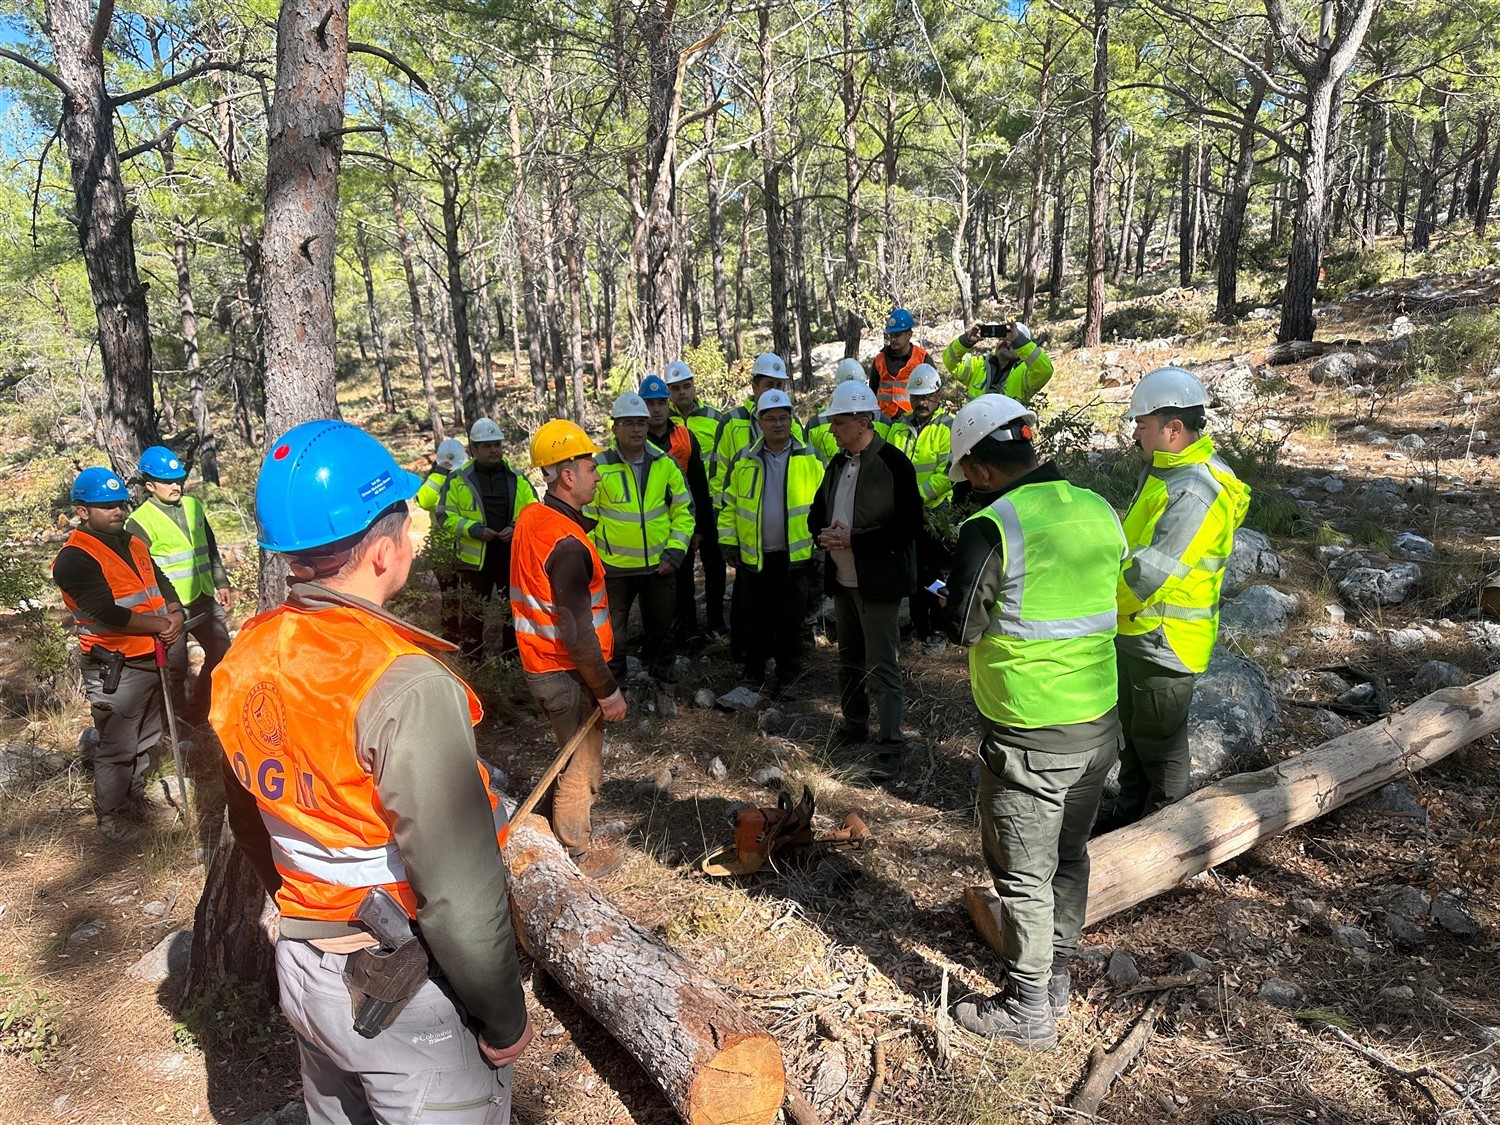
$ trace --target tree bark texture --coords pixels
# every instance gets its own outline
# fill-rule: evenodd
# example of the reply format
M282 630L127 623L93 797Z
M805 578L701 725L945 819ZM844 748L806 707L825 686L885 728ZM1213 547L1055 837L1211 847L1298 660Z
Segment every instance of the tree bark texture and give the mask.
M45 0L46 31L53 45L58 77L71 89L61 106L61 133L67 150L74 193L74 218L97 317L99 353L105 382L104 444L117 472L133 471L143 448L160 442L155 412L151 346L146 291L137 273L133 236L134 209L127 201L113 127L114 106L106 89L102 58L95 44L95 16L89 0ZM108 13L100 13L107 28Z
M855 75L855 0L840 0L842 56L840 74L840 96L843 112L842 140L844 163L845 195L843 214L844 271L842 281L850 306L847 310L843 328L844 356L857 358L863 323L853 303L859 279L858 241L860 230L858 192L862 176L857 145L860 102L856 94Z
M348 66L348 0L332 0L326 5L283 4L278 18L275 96L269 117L264 239L265 289L266 424L272 441L304 420L340 417L336 397L336 333L334 293L338 180L341 161L345 86ZM280 604L282 591L279 582L272 592L262 588L263 604Z
M517 824L503 853L509 872L512 910L521 943L555 980L628 1051L659 1086L682 1119L692 1125L768 1125L777 1117L785 1094L785 1071L777 1044L768 1033L733 1004L712 979L619 912L592 881L581 876L540 817L530 816Z
M1499 672L1466 687L1441 689L1403 711L1263 770L1236 775L1202 789L1131 826L1104 835L1092 843L1088 921L1091 925L1177 886L1184 879L1240 855L1263 840L1313 820L1392 781L1430 766L1467 744L1500 729L1500 676ZM987 927L984 915L996 901L989 887L971 887L965 891L966 906Z
M1223 203L1216 255L1216 320L1226 323L1235 316L1237 301L1238 263L1255 166L1256 125L1268 86L1265 75L1255 75L1253 79L1245 107L1241 112L1236 161Z
M1037 117L1032 131L1034 151L1031 169L1030 208L1027 219L1019 282L1019 299L1022 320L1028 322L1034 319L1041 263L1042 230L1046 199L1044 189L1047 160L1047 116L1050 104L1052 51L1054 23L1048 18L1040 55Z
M717 141L717 112L710 109L704 121L704 145L708 153L704 158L705 204L710 247L714 308L715 331L721 347L732 362L735 358L731 330L724 248L725 238L722 213L721 192L715 161L711 153ZM711 74L706 72L704 79L705 104L712 107L718 99Z
M456 363L462 407L461 424L466 427L487 414L490 397L480 384L471 341L468 292L464 276L464 249L462 245L462 206L459 199L458 165L450 155L446 154L435 161L441 192L441 207L446 290L452 326L451 344Z
M1425 252L1430 249L1432 232L1437 225L1437 194L1442 163L1446 155L1449 137L1447 114L1451 93L1443 92L1438 114L1433 123L1429 151L1419 170L1417 212L1412 232L1411 249L1415 252Z

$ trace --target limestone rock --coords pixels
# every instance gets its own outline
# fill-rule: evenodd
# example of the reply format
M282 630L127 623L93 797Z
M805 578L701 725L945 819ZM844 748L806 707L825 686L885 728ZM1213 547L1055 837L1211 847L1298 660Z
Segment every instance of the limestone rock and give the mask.
M1199 788L1220 774L1262 768L1269 763L1262 747L1270 732L1279 722L1277 703L1269 678L1261 667L1218 646L1208 667L1196 683L1189 718L1191 764L1189 787Z
M1221 626L1227 632L1237 632L1245 635L1266 637L1279 636L1285 632L1300 604L1300 599L1295 595L1284 593L1268 585L1257 585L1244 590L1237 596L1223 605L1221 612Z
M1384 568L1368 567L1357 567L1349 571L1337 584L1342 597L1355 604L1368 607L1401 605L1411 597L1422 577L1422 570L1416 563L1398 562Z
M710 778L717 782L722 782L727 778L728 770L721 758L717 757L713 758L708 767L707 772Z
M0 788L16 784L24 786L37 784L62 772L66 764L60 756L33 743L21 742L7 742L0 745Z
M1140 983L1141 975L1138 965L1132 955L1123 950L1116 950L1110 957L1106 974L1107 979L1117 987L1128 988Z
M715 706L721 709L733 712L757 708L763 701L763 696L744 686L738 686L731 691L718 697L715 701Z
M1412 560L1428 560L1434 557L1436 549L1435 544L1424 537L1411 532L1403 532L1394 539L1393 552L1397 557Z
M1235 532L1233 549L1225 567L1224 588L1227 593L1236 593L1258 576L1277 578L1285 574L1286 564L1265 535L1255 530L1242 527Z
M1258 995L1261 1000L1276 1007L1294 1009L1301 1006L1305 998L1304 990L1294 983L1281 978L1272 977L1264 981L1259 990Z
M168 935L124 972L127 977L149 983L161 983L173 975L186 969L190 957L193 935L190 930L178 930Z
M1463 686L1468 680L1468 674L1461 668L1446 661L1433 660L1423 663L1412 676L1413 687L1424 695L1446 687Z

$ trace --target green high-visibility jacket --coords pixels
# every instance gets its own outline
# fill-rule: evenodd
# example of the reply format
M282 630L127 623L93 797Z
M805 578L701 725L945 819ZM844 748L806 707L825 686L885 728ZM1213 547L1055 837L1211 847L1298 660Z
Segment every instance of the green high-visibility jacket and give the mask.
M712 464L709 471L710 491L717 505L722 503L728 469L738 454L745 449L761 435L755 412L755 400L748 397L744 404L726 413L719 426L712 443ZM808 443L806 434L801 424L793 417L791 425L791 437L804 444Z
M644 491L639 487L636 467L623 460L615 446L595 458L601 478L593 502L583 508L583 515L597 521L590 534L607 573L635 573L656 568L663 560L680 567L694 533L694 517L690 493L682 472L670 455L647 444L644 454L647 463Z
M1020 359L1006 369L992 354L972 352L963 337L959 335L943 351L942 361L948 372L966 386L971 399L989 393L1000 393L1027 404L1046 384L1053 376L1053 364L1049 356L1034 340L1016 350Z
M139 524L149 541L151 557L175 588L178 601L185 607L201 597L214 595L215 587L206 513L197 497L184 495L179 502L188 528L188 533L153 499L149 499L131 513L130 521Z
M1026 729L1092 722L1109 712L1117 703L1114 591L1127 550L1119 519L1104 499L1091 491L1071 485L1044 466L1033 482L1024 479L966 522L961 532L950 586L959 602L949 610L964 614L958 636L971 646L969 654L971 689L980 712L996 723Z
M699 399L690 411L683 413L673 404L671 408L672 415L682 421L697 439L705 462L705 470L709 466L719 425L722 421L724 416L722 412L704 404Z
M443 487L450 474L450 470L440 469L435 468L426 478L415 495L415 499L419 507L429 512L434 512L439 504Z
M453 535L456 565L462 569L482 570L488 543L476 536L487 526L482 498L474 473L474 463L472 459L450 474L441 487L434 514ZM535 491L525 476L516 472L506 461L503 466L510 473L512 502L511 524L524 506L537 501Z
M918 426L912 414L903 414L890 423L886 439L904 453L912 463L918 477L918 489L926 508L937 507L947 500L954 486L947 474L951 457L951 430L953 416L945 412L934 413L925 425Z
M1179 453L1155 452L1123 523L1132 554L1118 585L1119 645L1125 651L1175 670L1200 673L1207 668L1217 636L1223 573L1233 548L1234 535L1247 513L1251 490L1217 454L1210 438L1205 435Z
M728 472L724 502L718 510L718 536L722 551L737 553L741 564L758 571L763 565L765 535L764 504L767 474L763 437L737 455ZM813 536L808 524L808 514L824 476L824 464L811 447L792 438L787 459L784 504L786 520L785 536L791 565L806 564L812 559L814 548Z

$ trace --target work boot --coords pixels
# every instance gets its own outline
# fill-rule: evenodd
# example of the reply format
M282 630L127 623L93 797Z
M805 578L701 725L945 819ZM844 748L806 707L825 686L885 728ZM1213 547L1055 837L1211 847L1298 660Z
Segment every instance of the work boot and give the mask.
M135 844L142 837L144 830L141 825L123 815L115 814L105 814L99 818L99 831L108 842L125 845Z
M616 872L623 864L625 856L618 844L595 837L586 851L569 854L579 871L584 877L594 880L602 879Z
M1070 972L1067 966L1054 966L1048 985L1048 998L1054 1019L1064 1018L1068 1009L1071 981Z
M832 738L834 747L847 747L865 743L868 738L867 728L855 727L840 723L834 730Z
M887 741L883 740L876 743L876 754L868 776L875 780L887 780L899 774L905 762L909 747L905 740L897 740Z
M1030 1051L1039 1052L1055 1049L1057 1043L1056 1026L1047 988L1034 985L1026 985L1011 979L1004 990L991 997L960 1002L955 1009L955 1018L967 1030L977 1035L1000 1039Z

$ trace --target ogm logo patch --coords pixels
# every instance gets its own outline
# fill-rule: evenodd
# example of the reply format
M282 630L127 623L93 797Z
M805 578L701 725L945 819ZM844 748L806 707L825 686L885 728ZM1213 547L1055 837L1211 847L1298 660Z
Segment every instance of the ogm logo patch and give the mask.
M278 689L274 683L263 681L253 686L242 709L242 730L269 755L280 756L286 751L288 743L285 709Z

